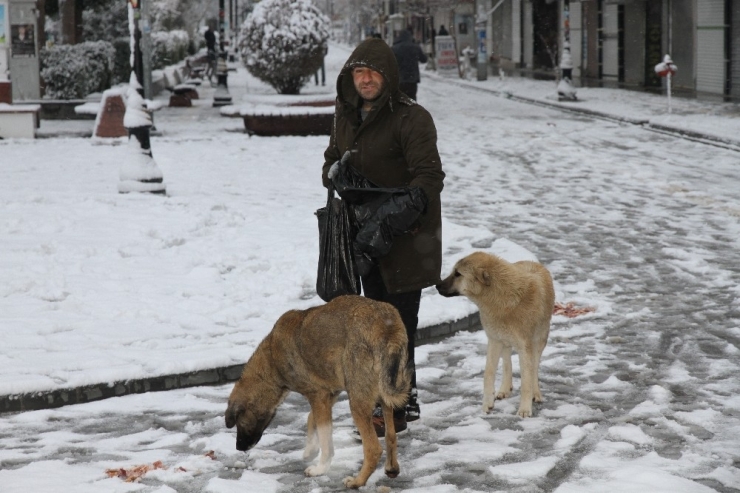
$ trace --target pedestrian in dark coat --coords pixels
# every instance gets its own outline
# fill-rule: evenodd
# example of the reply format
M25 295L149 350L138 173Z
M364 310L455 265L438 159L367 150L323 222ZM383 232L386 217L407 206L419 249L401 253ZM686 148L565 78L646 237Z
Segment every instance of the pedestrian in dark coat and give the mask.
M215 33L211 25L208 25L207 29L204 34L204 36L206 43L206 47L208 52L216 52L216 38Z
M426 209L415 230L395 237L389 253L377 260L377 264L370 273L361 278L363 293L366 297L387 302L397 308L405 324L409 341L409 362L413 365L415 339L421 290L437 283L441 273L442 244L440 195L445 177L436 144L437 134L431 114L399 90L399 70L393 52L383 40L370 37L357 46L338 75L335 119L329 144L324 154L323 183L328 187L331 183L328 173L346 152L350 151L349 165L378 187L420 187L427 200ZM397 414L396 429L405 429L407 420L419 419L419 409L414 375L409 404ZM379 434L384 426L381 415L374 419Z
M419 63L427 63L427 57L421 48L413 39L411 31L405 30L399 34L398 39L394 41L392 49L399 67L399 86L400 90L412 99L416 99L417 88L420 81Z

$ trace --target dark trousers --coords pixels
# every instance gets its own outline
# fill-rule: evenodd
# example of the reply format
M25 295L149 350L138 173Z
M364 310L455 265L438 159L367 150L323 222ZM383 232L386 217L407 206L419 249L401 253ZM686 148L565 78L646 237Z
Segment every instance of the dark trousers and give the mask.
M319 70L316 71L314 75L315 79L315 85L319 85L319 71L321 75L321 85L324 86L325 84L325 64L322 60L322 64Z
M399 83L399 89L408 96L412 99L416 100L417 89L418 85L417 83Z
M412 388L416 388L416 378L414 354L415 344L415 339L418 323L418 315L420 304L421 290L392 294L388 293L383 281L379 268L377 266L372 269L368 275L361 278L363 291L363 295L368 298L389 303L397 309L405 326L408 339L408 360L413 369L412 384Z

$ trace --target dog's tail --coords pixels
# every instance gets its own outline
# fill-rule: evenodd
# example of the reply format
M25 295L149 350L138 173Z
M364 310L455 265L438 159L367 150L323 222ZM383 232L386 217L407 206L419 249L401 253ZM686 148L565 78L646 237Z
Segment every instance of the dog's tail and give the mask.
M405 405L408 397L408 393L410 389L413 372L413 368L412 363L408 361L407 346L403 343L395 343L394 341L387 346L381 357L380 390L380 396L383 402L395 408L399 408Z

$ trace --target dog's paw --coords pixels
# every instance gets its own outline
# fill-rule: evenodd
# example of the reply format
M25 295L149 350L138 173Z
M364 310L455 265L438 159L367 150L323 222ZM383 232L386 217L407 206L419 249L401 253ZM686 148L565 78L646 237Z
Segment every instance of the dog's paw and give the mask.
M533 400L535 402L540 403L544 401L542 394L538 391L534 393Z
M491 395L484 395L483 404L482 408L484 413L488 414L489 413L494 409L494 402L495 402L493 394L491 392Z
M355 489L365 485L364 484L360 482L356 479L358 478L353 477L349 476L351 477L346 477L343 481L345 487Z
M511 394L512 388L507 391L503 390L499 390L499 391L496 395L495 399L498 400L502 400L508 398Z
M523 418L531 417L532 415L532 411L531 407L521 406L518 411L517 415Z
M309 466L309 467L305 469L305 475L309 477L313 477L323 475L328 471L329 467L327 466L323 466L320 464Z
M387 468L386 467L385 472L386 476L390 478L395 478L399 475L400 471L400 468L396 467L392 468L389 469Z

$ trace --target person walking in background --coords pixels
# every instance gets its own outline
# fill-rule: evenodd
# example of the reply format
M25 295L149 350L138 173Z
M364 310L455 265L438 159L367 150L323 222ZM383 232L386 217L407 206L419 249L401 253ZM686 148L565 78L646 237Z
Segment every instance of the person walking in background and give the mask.
M212 26L209 24L204 34L205 41L206 43L206 47L208 52L216 52L216 38L215 33Z
M449 32L447 30L444 25L441 25L437 35L442 36L449 36Z
M315 85L319 85L319 74L320 72L321 85L324 86L325 84L325 58L328 51L328 46L325 46L323 50L321 67L316 71L314 75L315 79Z
M400 81L399 86L400 90L412 99L416 100L417 89L420 78L419 63L426 63L428 59L426 55L418 44L414 42L411 31L407 28L399 34L398 39L394 41L392 49L398 64Z
M372 37L359 44L341 70L336 82L337 98L334 127L324 157L322 176L324 186L329 187L337 180L344 166L348 166L378 187L406 187L406 194L399 202L410 208L422 211L409 231L393 237L389 253L373 260L373 264L361 277L363 296L389 303L399 311L407 331L409 364L413 367L415 338L422 289L437 283L441 273L442 248L440 195L445 177L437 147L436 127L429 112L400 90L398 65L392 50L383 40ZM397 432L406 429L406 423L420 418L415 368L407 408L394 410L394 422ZM385 434L385 422L378 406L373 419L378 436ZM340 164L340 158L349 152L348 164Z
M204 36L206 43L208 64L208 68L206 74L206 75L210 81L216 72L217 53L216 50L216 37L212 25L209 24L206 31L205 30Z

